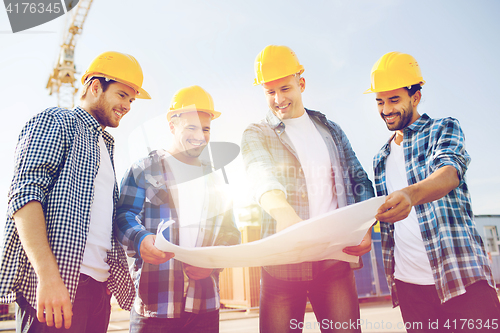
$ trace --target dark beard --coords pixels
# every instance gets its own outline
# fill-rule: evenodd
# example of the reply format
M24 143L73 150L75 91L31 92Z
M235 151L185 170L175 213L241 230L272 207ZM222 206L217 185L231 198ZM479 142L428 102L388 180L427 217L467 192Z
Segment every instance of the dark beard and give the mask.
M391 116L395 114L396 114L400 116L400 120L399 124L394 124L398 126L397 127L391 128L389 127L390 125L386 123L387 128L392 131L394 131L401 130L405 128L410 124L413 117L413 108L410 100L410 102L407 108L403 108L402 112L394 112L387 116ZM385 120L386 116L383 116L385 122Z

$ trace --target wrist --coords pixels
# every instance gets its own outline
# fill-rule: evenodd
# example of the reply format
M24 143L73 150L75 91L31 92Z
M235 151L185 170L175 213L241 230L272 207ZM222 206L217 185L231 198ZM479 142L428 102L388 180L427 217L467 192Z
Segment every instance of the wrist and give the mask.
M49 284L54 284L62 281L59 270L57 266L57 265L54 267L50 267L53 265L45 265L40 271L36 271L36 274L40 283L43 282Z
M402 189L401 191L406 197L411 207L415 206L416 199L415 196L416 196L415 187L412 185Z
M137 241L135 245L135 250L137 254L138 257L141 257L141 247L143 242L147 236L151 236L152 234L154 237L154 234L148 231L144 230L137 234L136 239Z

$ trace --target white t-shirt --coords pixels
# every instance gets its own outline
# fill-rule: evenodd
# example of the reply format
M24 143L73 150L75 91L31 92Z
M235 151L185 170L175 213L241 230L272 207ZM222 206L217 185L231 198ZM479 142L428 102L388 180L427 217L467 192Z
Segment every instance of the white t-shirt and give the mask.
M301 117L283 120L285 126L285 132L290 139L297 154L305 176L309 203L309 218L315 217L333 210L337 208L337 198L334 192L334 180L332 176L332 167L329 153L325 142L318 130L306 112Z
M114 172L109 154L104 142L102 135L99 136L100 160L99 166L94 185L94 199L92 205L90 227L81 268L81 273L88 275L98 281L102 282L106 281L109 276L109 266L107 263L107 252L111 250L112 225L113 209L113 194L115 179Z
M410 214L406 219L394 223L394 228L395 248L394 252L395 264L395 269L394 278L409 283L421 285L434 285L434 281L430 263L427 256L418 221L415 210L412 206ZM392 139L391 144L391 151L386 162L386 173L387 189L389 194L408 186L405 166L404 151L402 146L398 145Z
M177 183L174 187L178 193L178 202L179 206L177 210L179 221L179 246L186 247L195 247L197 240L203 208L205 195L205 178L203 175L203 167L190 165L181 162L171 155L167 153L167 160ZM191 179L187 181L183 180Z

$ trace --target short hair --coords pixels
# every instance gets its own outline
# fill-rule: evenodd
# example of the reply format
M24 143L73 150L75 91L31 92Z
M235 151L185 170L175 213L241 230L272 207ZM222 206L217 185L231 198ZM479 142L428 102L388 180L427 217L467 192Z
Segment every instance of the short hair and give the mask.
M404 87L408 92L409 96L412 97L416 92L421 90L422 88L423 87L419 84L415 84L413 85L408 87Z
M116 81L104 78L105 77L92 77L88 79L87 80L82 89L81 96L80 94L80 99L81 99L85 98L87 91L93 80L99 80L101 86L104 93L107 90L111 84L116 82Z

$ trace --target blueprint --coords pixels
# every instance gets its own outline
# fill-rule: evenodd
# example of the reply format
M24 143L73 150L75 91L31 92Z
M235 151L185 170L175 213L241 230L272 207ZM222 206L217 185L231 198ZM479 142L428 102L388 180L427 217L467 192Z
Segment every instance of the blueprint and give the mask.
M309 261L318 261L328 259L336 259L349 262L358 262L359 257L343 253L342 248L359 245L364 236L375 221L375 216L379 207L384 203L386 197L377 197L359 203L338 209L328 213L296 224L273 235L263 239L248 243L230 246L222 246L187 248L177 246L164 239L163 232L171 224L167 222L159 226L155 244L157 248L165 252L173 252L176 259L191 265L206 268L254 267L261 266L290 264Z

